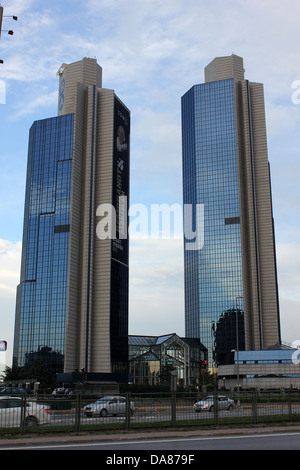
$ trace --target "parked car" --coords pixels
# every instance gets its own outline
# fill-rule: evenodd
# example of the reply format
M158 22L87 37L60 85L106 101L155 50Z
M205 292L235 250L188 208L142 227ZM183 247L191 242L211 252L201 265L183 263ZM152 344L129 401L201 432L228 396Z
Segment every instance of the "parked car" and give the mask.
M53 390L52 395L63 395L65 392L65 388L61 387L62 388L57 388Z
M29 427L29 426L33 426L42 425L50 423L50 410L49 406L32 402L27 401L22 403L22 397L8 397L0 396L0 428L7 427L17 427L21 425L21 416L22 408L25 402L25 425Z
M27 393L26 389L22 388L12 387L2 387L0 390L0 395L20 395L25 394Z
M196 412L204 411L208 411L212 412L214 409L214 396L208 396L204 399L199 401L194 404L194 408ZM218 410L232 410L234 405L234 400L231 399L224 396L217 396L216 398L218 406Z
M101 398L95 402L84 406L84 412L87 417L91 417L99 415L99 416L104 417L111 415L126 414L126 398L121 396L108 396ZM134 404L132 401L130 404L130 410L132 414L134 411Z

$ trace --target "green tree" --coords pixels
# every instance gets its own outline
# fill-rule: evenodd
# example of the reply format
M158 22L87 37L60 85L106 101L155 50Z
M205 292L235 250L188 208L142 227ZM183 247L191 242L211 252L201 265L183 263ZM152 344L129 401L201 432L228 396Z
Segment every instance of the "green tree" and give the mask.
M22 367L13 366L11 369L9 366L6 366L5 370L1 376L3 380L8 382L15 381L20 381L24 379L30 377L26 377L27 375L27 370Z
M2 376L3 380L6 382L21 382L27 379L29 380L36 379L40 384L39 389L51 388L55 388L57 385L56 377L52 374L41 360L37 358L34 362L30 368L20 367L14 366L11 368L7 366Z

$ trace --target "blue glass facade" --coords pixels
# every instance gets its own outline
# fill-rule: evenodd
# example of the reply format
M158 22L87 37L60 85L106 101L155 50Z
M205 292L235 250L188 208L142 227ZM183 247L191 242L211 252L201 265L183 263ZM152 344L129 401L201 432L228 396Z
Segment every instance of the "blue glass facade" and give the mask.
M13 365L28 368L39 358L60 382L71 382L83 379L73 376L78 371L84 370L86 380L109 380L128 381L128 215L128 211L120 201L120 197L128 203L129 199L130 153L130 112L112 90L102 89L102 70L95 59L86 58L71 64L62 64L58 72L60 82L58 116L35 122L30 130L29 141L21 271L20 283L17 289ZM106 237L100 237L97 230L99 213L108 204L113 204L116 214L116 236L112 240L107 231Z
M18 344L15 344L15 349L18 353L18 365L30 367L36 358L41 358L52 372L61 372L63 368L64 349L66 322L70 218L73 137L73 115L65 115L35 122L30 129L25 207L21 283L18 288L20 300L17 304L16 321L19 326Z
M295 363L295 356L299 352L295 349L287 347L286 349L271 350L251 351L239 351L239 364L291 364ZM234 359L234 363L237 364L237 356L235 352ZM300 377L300 370L298 375Z
M242 259L241 250L238 163L236 135L235 94L233 78L194 86L182 97L183 186L183 204L192 204L195 210L196 204L204 205L204 244L201 250L184 250L185 275L185 292L186 336L200 338L201 343L208 349L210 366L220 363L221 356L236 347L236 298L243 295ZM243 322L243 299L238 299L239 315L239 327ZM242 343L244 333L242 328L239 339ZM197 229L194 222L193 230Z

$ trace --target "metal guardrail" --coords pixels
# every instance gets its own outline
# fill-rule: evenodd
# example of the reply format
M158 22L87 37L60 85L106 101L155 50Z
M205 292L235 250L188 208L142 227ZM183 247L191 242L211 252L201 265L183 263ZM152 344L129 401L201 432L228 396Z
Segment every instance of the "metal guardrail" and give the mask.
M110 408L104 412L103 402L99 408L94 404L100 398L95 396L75 395L59 395L55 396L27 395L16 397L0 396L0 433L22 434L30 432L44 433L51 432L76 432L94 430L98 431L161 428L189 427L189 428L225 425L231 426L264 423L279 423L295 421L300 421L300 391L286 391L279 393L241 392L237 394L222 393L222 400L227 402L227 398L234 400L234 405L225 409L221 409L221 393L212 395L208 407L198 412L195 411L194 404L205 397L195 393L189 393L143 394L135 395L128 393L124 395L123 403L114 408L114 404L110 402Z

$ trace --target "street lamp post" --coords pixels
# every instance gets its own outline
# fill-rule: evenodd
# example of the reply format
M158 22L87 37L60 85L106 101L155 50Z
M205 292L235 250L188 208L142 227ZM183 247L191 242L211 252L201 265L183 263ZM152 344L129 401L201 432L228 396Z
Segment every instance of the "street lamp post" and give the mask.
M2 6L0 4L0 39L1 37L1 32L6 32L10 35L12 35L15 33L11 30L2 30L2 24L3 18L11 18L16 21L18 20L18 17L13 15L14 16L4 16L3 13L4 10ZM1 59L0 62L0 64L2 64L4 63L3 59Z

